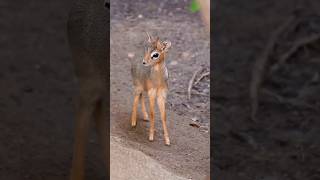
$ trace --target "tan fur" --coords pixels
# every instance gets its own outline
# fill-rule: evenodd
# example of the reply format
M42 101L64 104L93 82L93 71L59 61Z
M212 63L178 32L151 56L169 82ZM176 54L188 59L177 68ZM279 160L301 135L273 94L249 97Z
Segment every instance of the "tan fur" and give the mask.
M135 127L137 122L137 109L140 99L142 104L141 108L144 115L144 119L148 118L146 112L143 97L144 99L143 93L146 92L149 98L150 120L149 138L150 142L154 140L155 125L155 102L156 100L160 111L160 115L162 122L164 134L165 144L170 146L170 141L167 127L166 122L166 113L165 106L167 93L168 89L167 76L167 70L165 64L165 60L166 54L171 45L169 41L162 41L158 38L152 38L148 33L148 46L144 55L144 59L132 64L131 70L133 79L134 91L134 100L132 110L131 119L131 123L132 127ZM153 59L151 58L152 52L157 51L160 57Z

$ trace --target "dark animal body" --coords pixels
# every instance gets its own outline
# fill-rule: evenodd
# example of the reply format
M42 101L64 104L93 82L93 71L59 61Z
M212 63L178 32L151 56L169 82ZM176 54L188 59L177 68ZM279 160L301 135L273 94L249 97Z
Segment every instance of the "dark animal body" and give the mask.
M87 145L90 122L95 122L97 132L102 149L103 158L106 164L107 178L109 175L109 148L107 148L107 138L109 138L109 131L108 127L109 119L108 113L109 81L109 39L108 37L110 20L109 22L110 5L103 0L78 0L74 2L69 14L67 26L68 38L73 60L75 72L79 83L79 93L76 104L75 125L75 137L74 150L70 180L84 180L86 145Z

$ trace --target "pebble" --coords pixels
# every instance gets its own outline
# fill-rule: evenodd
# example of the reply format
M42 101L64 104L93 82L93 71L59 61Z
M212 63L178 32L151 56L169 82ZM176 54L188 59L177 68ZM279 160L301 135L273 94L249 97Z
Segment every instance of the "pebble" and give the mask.
M173 61L169 63L171 64L170 65L174 66L178 64L178 62L177 61Z
M199 118L197 117L192 117L191 120L195 122L199 122Z
M204 93L208 93L209 91L209 89L204 89L203 91Z
M130 52L129 54L128 52L128 57L131 58L132 58L136 55L135 54Z
M183 58L186 58L190 56L191 55L187 52L183 52L182 55Z
M140 14L139 13L138 18L143 18L143 16L144 15Z

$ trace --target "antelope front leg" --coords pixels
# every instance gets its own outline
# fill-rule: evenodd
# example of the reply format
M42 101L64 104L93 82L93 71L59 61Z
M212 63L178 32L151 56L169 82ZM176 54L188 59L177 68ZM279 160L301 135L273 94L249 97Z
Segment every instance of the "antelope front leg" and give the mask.
M94 107L89 105L89 104L80 100L81 101L77 104L76 111L76 116L75 137L74 152L73 156L71 174L71 180L84 180L85 162L86 144L87 144L89 129L90 122Z
M162 123L163 127L165 143L166 145L170 145L170 141L168 132L166 122L166 112L165 108L166 98L167 93L166 90L159 90L157 94L157 103L160 111Z
M111 149L107 148L107 139L109 138L108 133L109 135L109 129L107 126L108 117L107 114L107 108L106 101L104 100L102 100L98 102L96 108L94 112L94 116L95 124L97 131L98 139L102 148L102 152L101 150L102 156L105 164L106 170L106 174L108 178L109 176L109 158L110 150Z
M134 98L132 110L131 119L131 126L134 127L136 126L137 120L137 109L139 101L140 94L139 93L135 93Z
M149 102L150 110L150 124L149 137L149 141L153 141L154 139L155 123L154 117L155 115L155 109L154 109L156 94L156 90L154 89L152 89L148 91L149 100L150 104Z
M143 120L146 121L149 119L148 116L148 114L146 110L145 101L143 94L141 94L140 98L141 104L141 108L143 115Z

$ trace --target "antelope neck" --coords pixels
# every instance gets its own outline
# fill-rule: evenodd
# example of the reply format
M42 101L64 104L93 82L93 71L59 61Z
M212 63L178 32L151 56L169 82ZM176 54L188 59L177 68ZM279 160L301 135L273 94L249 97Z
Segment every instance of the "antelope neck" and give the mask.
M162 61L158 63L151 67L152 70L155 71L164 71L162 70L166 69L166 65L164 61Z

